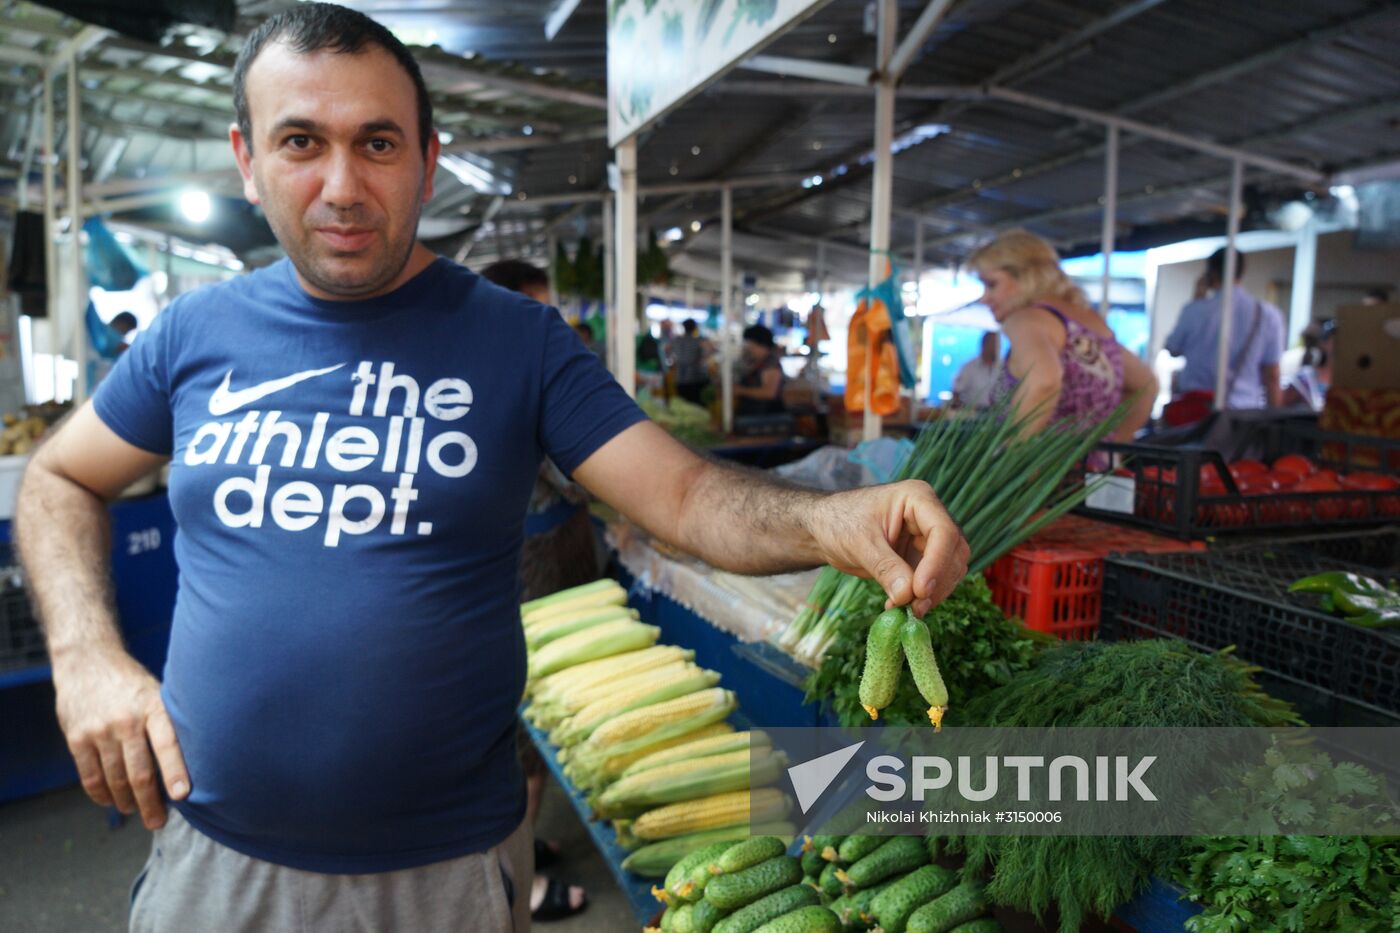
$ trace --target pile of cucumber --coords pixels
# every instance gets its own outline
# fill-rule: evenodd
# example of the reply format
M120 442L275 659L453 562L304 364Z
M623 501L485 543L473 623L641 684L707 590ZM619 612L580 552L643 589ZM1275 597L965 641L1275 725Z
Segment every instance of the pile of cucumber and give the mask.
M804 836L800 859L805 884L817 891L828 910L835 915L841 931L879 930L885 933L996 933L1002 929L996 920L986 916L990 909L979 880L960 880L958 872L935 864L937 840L913 836Z
M805 836L798 856L788 855L784 838L762 835L737 842L722 841L691 852L675 864L653 893L667 906L659 925L659 933L842 933L875 930L885 933L997 933L1003 928L991 917L980 880L961 880L957 871L934 864L937 840L913 836Z

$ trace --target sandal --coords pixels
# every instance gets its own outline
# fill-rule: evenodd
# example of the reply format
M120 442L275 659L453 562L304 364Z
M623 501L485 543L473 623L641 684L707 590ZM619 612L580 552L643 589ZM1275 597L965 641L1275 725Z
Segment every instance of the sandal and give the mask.
M536 838L534 842L534 864L537 871L542 868L548 867L558 862L561 856L561 851L557 844Z
M531 918L533 922L550 922L573 916L585 910L588 905L588 899L585 891L583 902L575 909L570 902L569 892L571 885L552 877L547 879L546 891L539 907L532 911Z

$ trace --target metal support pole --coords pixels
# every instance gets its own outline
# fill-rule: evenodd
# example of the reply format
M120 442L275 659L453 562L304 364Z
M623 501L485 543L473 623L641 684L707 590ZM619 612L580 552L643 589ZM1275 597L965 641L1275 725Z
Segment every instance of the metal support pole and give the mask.
M43 136L42 140L43 168L44 220L46 234L45 255L45 267L48 340L44 348L47 352L58 354L57 324L58 304L57 300L58 284L56 245L57 226L56 221L56 156L54 152L54 103L52 89L53 74L46 68L43 72Z
M557 236L551 233L546 239L545 249L546 253L544 267L548 276L549 286L549 302L553 307L559 308L559 294L557 288L555 262L558 241Z
M824 240L817 243L817 267L816 274L817 292L819 296L819 303L825 302L826 298L826 244Z
M1107 143L1105 161L1105 178L1104 209L1102 233L1102 252L1103 256L1102 291L1100 306L1101 315L1106 317L1110 308L1111 264L1115 246L1118 176L1119 130L1117 126L1109 126L1107 130Z
M1232 163L1226 254L1220 290L1220 315L1217 354L1217 368L1214 395L1214 406L1217 411L1225 410L1228 406L1226 392L1229 376L1227 370L1231 352L1230 346L1233 312L1233 296L1237 264L1237 251L1236 242L1240 227L1243 171L1243 162L1236 158Z
M722 328L720 345L721 357L721 397L723 433L732 433L734 400L733 389L733 365L735 328L732 318L734 312L733 289L732 192L728 187L721 190L721 312Z
M610 196L602 201L602 230L604 281L603 307L600 311L603 315L606 328L605 362L610 372L616 372L617 347L616 328L613 322L616 314L616 278L615 261L616 251L614 242L615 232L613 224L613 202Z
M921 284L924 267L924 224L922 219L915 219L915 247L913 269L913 281L915 285L915 307L917 312L921 296Z
M921 347L922 351L919 359L916 397L922 400L928 398L931 381L931 364L933 323L928 317L920 317ZM915 218L915 238L913 272L914 292L914 305L916 313L920 310L921 288L924 260L924 221L920 218Z
M1298 233L1293 272L1293 279L1288 322L1288 346L1293 346L1311 321L1313 296L1315 283L1318 232L1316 220L1311 217Z
M615 155L620 177L616 209L616 312L612 330L617 332L617 354L615 376L629 395L635 396L635 338L637 331L637 283L636 274L637 244L636 229L637 207L637 141L633 137L616 146Z
M67 326L59 332L62 340L65 333L72 344L77 371L73 392L73 403L80 406L88 395L88 342L84 325L87 290L81 236L83 220L82 199L81 132L81 107L76 46L70 46L67 67L67 157L65 176L70 224L69 228L72 252L68 271L70 276L69 301L71 315L63 315Z
M880 0L879 12L878 61L880 76L876 86L875 128L874 141L875 164L872 188L872 215L870 237L870 259L868 283L873 288L882 276L889 246L892 199L893 163L892 147L895 98L896 93L893 79L888 71L897 27L898 9L895 0ZM882 418L871 410L872 379L867 375L865 382L865 405L862 437L866 440L878 438L882 431Z

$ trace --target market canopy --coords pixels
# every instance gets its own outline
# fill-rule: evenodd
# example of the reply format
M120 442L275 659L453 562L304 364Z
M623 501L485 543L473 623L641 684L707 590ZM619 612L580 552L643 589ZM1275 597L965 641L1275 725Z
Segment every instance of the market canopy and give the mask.
M1309 191L1314 211L1335 207L1329 188L1400 175L1400 70L1392 65L1400 28L1400 3L1352 0L1315 4L1225 4L1203 0L959 0L946 6L902 77L896 114L893 251L911 258L919 225L929 262L956 261L989 232L1024 224L1070 251L1099 242L1106 115L1252 154L1302 171L1245 166L1246 227L1267 224L1270 210ZM607 186L605 0L455 0L449 3L405 3L383 11L359 2L418 49L447 145L423 231L441 250L478 264L506 254L543 258L548 236L597 232L597 203ZM874 63L875 39L862 2L836 0L801 21L773 44L643 133L641 230L676 231L669 249L712 261L717 250L704 230L718 215L718 194L673 188L745 179L734 191L735 228L811 263L817 239L863 251L869 243L872 87L860 85ZM282 2L239 0L233 33L185 22L146 40L98 29L31 2L7 3L0 14L0 194L12 207L22 171L38 193L35 145L41 68L71 48L80 56L84 198L93 210L122 214L199 239L217 239L252 257L272 243L253 211L233 214L204 234L173 211L174 192L196 184L235 203L239 197L226 137L231 112L230 67L242 37ZM1230 171L1224 158L1123 131L1117 209L1120 249L1223 231ZM901 2L901 38L930 5ZM53 85L61 109L67 96L61 79ZM61 120L55 150L66 147Z

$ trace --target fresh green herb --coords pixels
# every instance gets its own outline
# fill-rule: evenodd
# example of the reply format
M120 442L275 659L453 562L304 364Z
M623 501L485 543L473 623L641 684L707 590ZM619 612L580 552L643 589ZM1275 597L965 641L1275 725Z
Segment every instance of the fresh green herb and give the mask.
M1205 655L1177 642L1151 640L1124 643L1066 642L1042 652L1031 667L1003 686L972 700L962 712L966 722L993 727L1173 727L1280 726L1301 724L1289 705L1263 694L1251 676L1256 671L1224 652ZM1142 889L1153 875L1176 864L1184 842L1177 837L1067 836L970 836L962 838L969 873L995 871L987 887L990 900L1043 916L1052 905L1058 907L1062 933L1077 932L1088 915L1108 916Z

